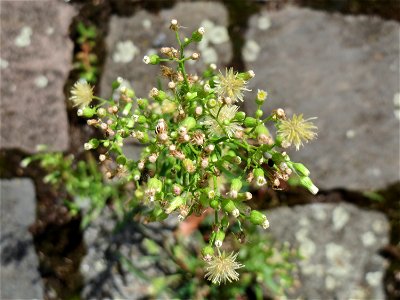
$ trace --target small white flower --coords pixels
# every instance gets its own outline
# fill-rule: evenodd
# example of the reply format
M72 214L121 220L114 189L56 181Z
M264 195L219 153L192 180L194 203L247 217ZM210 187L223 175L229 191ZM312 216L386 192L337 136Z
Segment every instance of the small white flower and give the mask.
M150 57L148 56L144 56L143 61L145 64L149 64L150 62Z

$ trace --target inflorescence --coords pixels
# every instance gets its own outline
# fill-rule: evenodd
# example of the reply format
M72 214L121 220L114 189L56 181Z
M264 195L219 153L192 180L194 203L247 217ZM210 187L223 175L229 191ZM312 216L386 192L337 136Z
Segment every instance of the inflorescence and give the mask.
M105 135L104 139L92 139L84 145L85 151L101 147L99 159L102 163L114 161L114 167L106 173L107 177L119 176L134 184L136 201L146 206L145 221L160 221L175 213L180 221L185 220L189 215L214 211L213 229L207 245L201 252L206 264L206 278L215 283L238 280L239 275L235 270L244 266L235 261L237 254L226 255L221 249L229 227L236 223L243 232L241 222L248 221L265 229L269 228L269 222L264 213L251 209L247 202L253 198L248 189L250 185L280 189L290 176L296 175L300 183L315 195L319 191L309 177L310 171L302 164L291 161L284 149L294 145L298 151L302 144L316 137L316 128L308 119L304 120L302 115L293 115L292 119L287 118L285 111L279 107L263 118L262 104L267 100L268 94L263 90L258 90L256 98L257 109L254 116L249 116L236 105L244 101L244 93L248 91L247 84L255 75L253 71L235 72L232 68L217 72L215 65L210 65L202 75L188 74L185 69L185 61L200 59L197 52L185 58L184 51L191 43L200 42L204 34L204 27L194 31L189 38L181 39L179 22L172 20L169 28L175 33L179 47L162 47L159 55L155 54L143 58L145 64L160 65L162 75L166 80L167 89L151 88L148 98L138 98L133 90L123 85L123 78L118 78L112 85L113 93L118 92L118 98L103 99L93 95L92 88L87 82L77 82L72 89L70 100L78 107L78 115L88 118L87 123L103 131ZM127 159L122 150L128 139L134 139L145 146L138 161ZM268 122L276 127L276 135L272 135L266 126ZM99 100L97 104L90 106L93 99Z

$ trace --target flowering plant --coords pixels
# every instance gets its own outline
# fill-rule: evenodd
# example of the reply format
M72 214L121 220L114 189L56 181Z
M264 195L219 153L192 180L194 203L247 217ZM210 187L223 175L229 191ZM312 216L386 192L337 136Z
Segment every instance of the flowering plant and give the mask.
M112 85L114 96L107 100L93 95L93 88L87 82L77 82L72 89L71 101L78 107L78 115L88 118L87 123L105 132L105 139L92 139L83 145L86 150L101 147L99 159L108 169L106 176L110 179L115 176L132 183L134 191L133 202L143 204L147 208L142 215L145 221L161 221L176 212L181 222L193 214L214 213L214 221L207 245L201 250L206 266L206 278L217 284L238 280L239 275L236 270L244 266L236 260L237 254L220 250L229 229L234 223L243 231L242 222L248 221L266 229L270 226L267 217L259 211L251 209L247 203L253 196L247 190L250 185L271 187L279 190L292 174L298 176L300 184L314 194L319 191L309 177L310 172L303 164L292 161L284 150L292 145L298 150L303 143L316 137L316 128L308 119L304 120L302 115L293 115L292 119L287 117L284 110L278 107L265 117L261 107L267 98L267 91L259 90L256 97L257 110L253 116L246 115L237 104L243 102L247 84L255 75L253 71L239 72L227 68L224 72L216 72L216 66L212 65L200 76L186 72L185 63L189 60L198 60L200 55L196 53L186 57L185 50L190 44L200 42L204 34L204 28L197 29L187 38L181 38L178 20L172 20L170 28L175 34L179 48L163 47L160 51L162 56L155 54L143 58L145 64L160 65L162 74L167 80L168 89L152 88L148 98L138 98L133 90L124 86L120 77ZM132 137L145 146L138 161L126 157L123 152L124 143ZM274 124L277 130L274 137L266 127L267 123ZM91 106L92 100L98 100L97 104Z

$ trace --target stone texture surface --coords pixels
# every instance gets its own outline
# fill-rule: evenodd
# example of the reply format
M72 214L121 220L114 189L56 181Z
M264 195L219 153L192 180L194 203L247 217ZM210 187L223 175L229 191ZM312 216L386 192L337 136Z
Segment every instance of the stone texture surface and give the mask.
M319 128L319 138L300 151L288 151L292 158L306 163L312 172L311 176L319 187L327 188L343 187L353 189L369 189L381 188L399 179L399 119L396 115L397 96L399 92L399 24L391 21L384 21L376 17L331 15L321 12L291 7L288 7L281 11L271 12L262 12L251 19L244 54L248 69L253 69L257 75L250 83L254 95L258 88L268 89L269 99L263 108L266 113L279 107L286 108L289 115L293 113L303 113L305 117L318 117L316 123Z
M178 3L171 9L161 11L159 15L151 14L145 11L140 11L131 17L123 17L113 16L110 21L109 33L107 39L108 54L101 83L101 92L104 97L110 97L111 84L119 75L127 80L135 90L138 97L147 97L149 90L157 84L157 76L159 72L159 66L146 65L141 61L145 55L156 53L162 46L172 46L177 48L174 32L168 29L171 19L177 19L183 27L182 32L188 36L200 26L204 26L207 32L206 37L202 43L192 46L187 50L198 51L202 57L207 58L207 63L218 61L221 65L230 61L232 55L231 46L227 32L228 16L227 11L221 3L202 2L194 3ZM204 62L199 61L194 65L188 64L188 72L203 69Z
M46 144L55 150L67 150L69 141L68 134L68 122L65 108L63 88L71 66L73 44L68 37L68 28L75 13L75 9L61 1L1 1L1 43L2 47L0 68L1 74L1 95L0 112L1 126L0 143L2 148L17 148L29 152L35 152L36 144Z
M288 295L289 299L344 299L384 299L383 280L385 269L385 260L378 254L378 250L386 245L389 240L389 224L385 216L380 213L363 210L349 204L317 204L297 206L292 208L282 207L268 211L268 218L271 225L269 231L280 242L288 241L292 247L299 248L304 258L298 264L300 276L300 287Z
M38 260L35 251L31 235L27 228L34 222L36 213L35 204L35 191L32 180L27 179L15 179L11 180L0 180L1 211L1 234L0 243L1 265L1 276L0 299L43 299L43 288L40 275L38 271Z
M146 249L146 238L160 243L164 243L172 238L173 231L176 227L178 223L168 219L161 223L152 223L148 225L139 224L131 221L120 230L116 229L116 220L113 218L110 210L106 208L101 218L93 221L84 233L84 238L87 249L87 254L81 264L81 273L83 274L85 283L82 295L83 299L141 299L152 293L152 289L151 280L164 275L159 266L168 264L168 260L160 258L158 263L145 255L149 255ZM129 272L129 267L123 264L123 260L120 256L130 260L137 272ZM157 299L168 299L168 295L157 295ZM122 262L123 268L121 269L118 265Z

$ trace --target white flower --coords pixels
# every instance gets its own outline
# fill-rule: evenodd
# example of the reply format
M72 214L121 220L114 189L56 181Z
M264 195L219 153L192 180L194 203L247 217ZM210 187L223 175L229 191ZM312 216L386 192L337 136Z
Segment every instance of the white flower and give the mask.
M237 131L242 130L242 127L235 121L233 119L239 107L234 105L226 105L222 106L217 106L211 109L210 112L211 116L209 115L204 118L203 124L208 127L208 130L211 135L221 136L226 135L229 137L233 136Z
M93 98L93 87L92 87L85 81L80 81L76 82L71 90L71 97L68 99L71 100L74 104L74 106L78 106L81 108L88 106L91 102Z
M226 255L224 251L223 253L218 256L214 256L210 261L206 262L207 266L206 268L207 272L205 276L208 280L215 284L221 284L221 282L225 283L228 281L230 282L239 280L239 273L235 270L245 266L235 261L238 253L234 254L233 251L230 255Z

